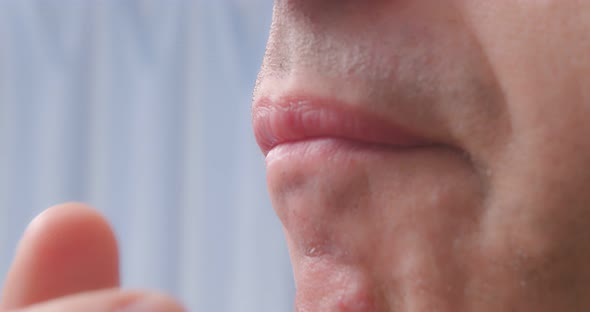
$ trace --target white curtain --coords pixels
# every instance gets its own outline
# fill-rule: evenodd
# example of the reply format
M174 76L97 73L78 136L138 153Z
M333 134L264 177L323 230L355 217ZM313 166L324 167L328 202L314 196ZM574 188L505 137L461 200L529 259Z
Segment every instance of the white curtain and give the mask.
M83 201L94 205L110 219L120 240L124 286L159 289L177 296L192 311L291 311L294 290L288 257L279 221L275 218L266 193L263 159L256 146L250 127L250 98L268 32L272 7L272 0L52 0L0 0L0 277L3 278L20 235L32 217L48 206L65 201Z

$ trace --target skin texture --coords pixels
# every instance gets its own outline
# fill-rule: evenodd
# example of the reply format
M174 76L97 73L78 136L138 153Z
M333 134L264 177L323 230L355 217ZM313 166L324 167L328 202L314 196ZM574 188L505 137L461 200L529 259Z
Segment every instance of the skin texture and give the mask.
M590 1L563 0L452 0L446 1L410 0L276 0L268 47L254 94L254 103L276 100L295 94L329 99L382 117L415 132L437 144L431 148L394 153L341 153L329 159L318 156L299 161L296 157L267 160L268 184L274 207L285 228L297 286L296 311L590 311L590 191L590 145L587 137L590 127Z
M75 203L68 203L49 208L31 222L17 248L16 255L5 282L0 303L0 311L39 312L71 312L75 311L100 312L116 311L120 312L149 311L182 312L182 308L170 298L162 295L144 291L129 291L119 289L119 272L117 244L112 229L101 215L86 205Z
M267 161L269 188L275 209L285 228L297 284L297 311L590 311L589 224L590 146L587 142L590 88L590 2L579 0L456 0L440 1L418 0L276 0L268 49L254 96L255 103L264 98L271 100L294 94L335 99L346 105L380 116L413 131L437 144L429 148L392 153L335 153L329 161L320 157L289 157ZM51 208L34 221L21 242L3 290L0 311L58 312L69 311L120 311L126 307L135 311L182 311L171 299L153 293L120 291L115 238L104 219L85 205L67 204Z

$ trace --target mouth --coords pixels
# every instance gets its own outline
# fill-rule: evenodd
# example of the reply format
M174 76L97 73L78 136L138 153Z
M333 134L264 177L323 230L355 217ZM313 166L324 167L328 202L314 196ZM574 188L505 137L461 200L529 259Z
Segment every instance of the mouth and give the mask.
M314 258L326 255L341 257L342 244L333 241L335 233L325 224L314 223L344 218L344 211L353 210L349 205L371 193L360 181L371 180L367 185L389 184L394 182L430 179L429 168L449 155L447 147L379 115L349 104L326 98L285 96L273 101L268 98L262 98L254 103L252 116L256 140L266 159L267 179L274 208L283 224L294 240L302 243L298 248L305 255ZM342 204L336 204L342 199Z
M268 98L262 98L255 103L252 114L254 132L258 145L268 161L285 154L302 156L311 152L329 154L340 149L395 150L417 148L434 145L433 142L375 114L371 114L332 99L288 96L281 98L277 101L273 101Z
M373 274L393 263L399 263L392 271L395 276L403 276L414 264L406 254L422 255L423 250L443 250L464 230L457 220L470 219L475 212L468 210L477 198L477 178L462 156L449 144L435 139L412 126L411 118L373 113L367 106L353 105L328 98L287 96L276 99L261 98L255 102L253 109L253 124L256 140L266 158L267 180L273 206L285 229L295 273L298 305L314 311L384 311L387 304L379 289L388 279ZM430 247L433 241L445 242L440 249Z

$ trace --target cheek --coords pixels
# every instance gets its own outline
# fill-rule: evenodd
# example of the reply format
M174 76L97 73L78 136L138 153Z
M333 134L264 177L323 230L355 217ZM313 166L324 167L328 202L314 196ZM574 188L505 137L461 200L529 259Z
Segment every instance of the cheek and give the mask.
M527 96L543 95L547 91L555 90L560 83L566 82L567 76L573 73L580 73L585 69L588 74L590 39L590 2L570 0L560 1L513 0L485 1L470 1L460 0L458 5L462 10L465 21L474 34L503 88L507 94L527 92Z
M460 0L459 3L469 27L473 32L503 94L510 121L510 142L502 152L498 165L506 168L506 176L516 176L514 172L521 172L522 184L518 187L540 185L551 189L550 193L554 194L566 191L565 186L576 187L569 182L581 183L584 178L590 152L587 136L590 131L590 125L587 121L590 111L590 38L590 1L525 0L473 1ZM560 181L561 187L550 188L551 181L564 179L568 181Z
M590 147L588 143L590 107L590 56L590 2L584 1L529 0L469 1L456 1L463 12L466 21L480 45L505 96L511 127L509 142L495 163L492 190L482 225L482 259L477 266L491 268L489 278L501 278L499 272L522 279L522 284L552 287L561 282L580 278L588 273L585 264L590 258L590 251L585 242L590 235L590 196L587 191L590 181Z

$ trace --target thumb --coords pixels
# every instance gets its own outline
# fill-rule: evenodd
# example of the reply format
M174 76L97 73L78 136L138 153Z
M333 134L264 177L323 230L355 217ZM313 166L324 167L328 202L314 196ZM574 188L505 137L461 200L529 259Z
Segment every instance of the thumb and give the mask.
M50 208L35 218L28 227L17 249L15 258L7 276L2 295L1 306L5 309L20 308L48 300L80 292L117 287L119 283L118 256L117 244L113 232L104 218L95 211L82 204L71 203L60 205Z

